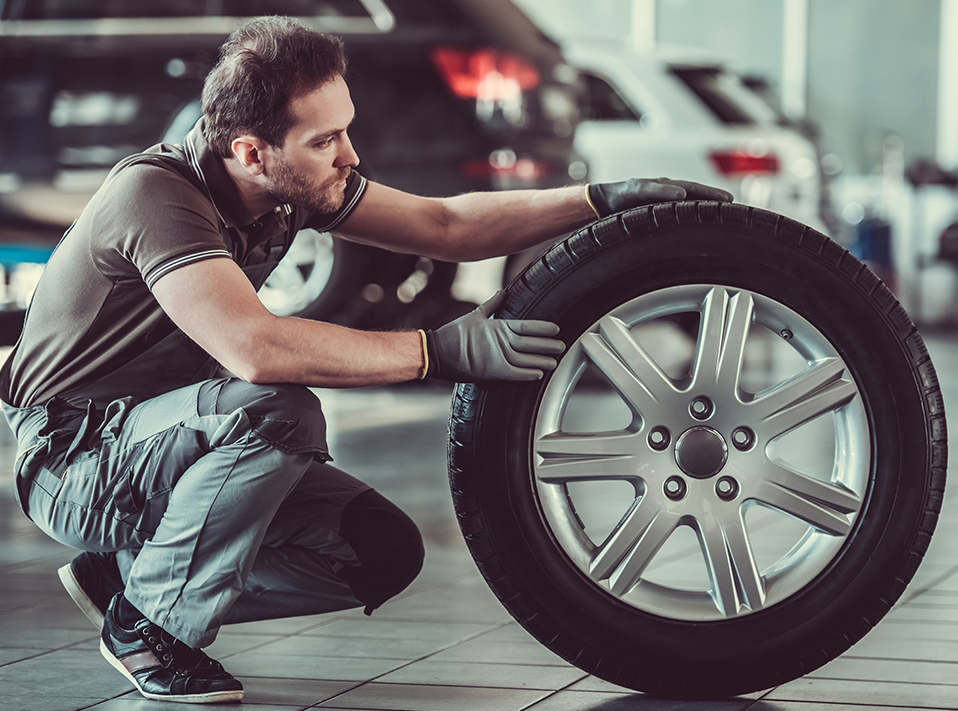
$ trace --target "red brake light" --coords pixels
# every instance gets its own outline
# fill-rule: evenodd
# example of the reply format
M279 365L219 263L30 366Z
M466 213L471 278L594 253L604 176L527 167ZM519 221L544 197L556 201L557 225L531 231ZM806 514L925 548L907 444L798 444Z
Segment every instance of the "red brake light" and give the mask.
M768 175L777 174L780 169L780 162L776 155L769 153L762 155L756 155L741 149L735 149L726 151L714 151L709 154L709 158L715 168L725 177L741 177L747 175Z
M475 159L464 161L461 165L461 172L466 176L472 178L493 178L512 179L524 181L533 181L552 176L556 171L554 166L544 161L528 158L521 158L509 164L500 164L489 160Z
M455 47L435 47L431 53L432 61L454 94L461 98L501 100L516 94L516 90L525 91L535 88L540 82L539 70L529 60L512 53L496 49L471 49Z

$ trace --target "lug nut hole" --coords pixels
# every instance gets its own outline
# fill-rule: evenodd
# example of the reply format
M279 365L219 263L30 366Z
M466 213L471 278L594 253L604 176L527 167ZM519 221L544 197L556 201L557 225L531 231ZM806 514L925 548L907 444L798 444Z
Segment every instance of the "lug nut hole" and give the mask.
M650 447L656 451L663 451L668 448L671 442L671 433L665 426L657 426L651 430L648 436L648 442Z
M665 496L674 501L681 500L686 494L688 489L686 483L681 477L673 476L666 480L664 487Z
M714 406L711 400L705 397L698 397L692 401L689 407L690 413L695 419L702 420L708 419L714 411Z
M754 431L747 427L738 427L732 433L732 442L736 449L743 451L750 450L755 443L756 439Z
M723 476L716 481L715 490L718 497L723 500L729 501L735 498L739 492L739 485L732 477Z

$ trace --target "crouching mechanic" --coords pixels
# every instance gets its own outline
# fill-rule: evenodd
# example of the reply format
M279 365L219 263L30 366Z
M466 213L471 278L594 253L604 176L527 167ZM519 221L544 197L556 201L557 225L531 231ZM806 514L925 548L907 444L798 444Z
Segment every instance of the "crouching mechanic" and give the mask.
M346 133L354 112L344 77L345 61L341 42L282 18L268 18L248 24L228 40L203 89L203 118L181 145L161 145L120 162L58 246L40 280L19 342L0 375L4 411L18 439L15 482L25 514L55 540L84 551L59 573L69 594L100 629L102 655L149 699L198 702L239 700L242 684L203 652L222 624L318 613L362 606L370 612L410 584L421 568L424 547L415 523L377 491L330 465L320 402L307 387L367 386L433 377L455 381L540 379L564 348L554 323L490 319L496 300L432 332L364 332L313 321L277 317L265 309L255 293L300 229L334 230L345 239L447 261L475 260L522 250L620 209L679 198L730 200L728 193L685 181L645 180L551 190L469 194L446 199L423 199L367 181L354 170L359 162Z

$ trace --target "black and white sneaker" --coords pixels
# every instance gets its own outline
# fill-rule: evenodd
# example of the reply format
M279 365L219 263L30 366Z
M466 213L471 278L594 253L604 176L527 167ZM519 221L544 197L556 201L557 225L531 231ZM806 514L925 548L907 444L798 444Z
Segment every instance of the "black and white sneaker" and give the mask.
M115 553L103 553L83 552L58 570L58 575L65 589L80 609L93 624L99 632L102 628L104 615L111 600L118 593L123 591L125 587L120 574Z
M111 665L131 681L144 697L155 700L194 703L216 703L242 700L244 691L240 682L224 670L220 663L212 659L200 650L194 649L173 637L146 618L139 620L132 630L123 629L116 620L115 609L121 595L117 595L111 602L106 612L100 645L101 653Z

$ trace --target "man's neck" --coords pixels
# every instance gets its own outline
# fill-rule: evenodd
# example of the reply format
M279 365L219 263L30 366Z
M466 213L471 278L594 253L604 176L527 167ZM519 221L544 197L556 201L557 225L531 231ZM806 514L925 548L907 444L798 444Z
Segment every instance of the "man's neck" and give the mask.
M258 184L252 175L241 167L237 160L220 158L223 162L225 169L235 184L245 207L252 216L257 219L276 208L280 203L271 196Z

